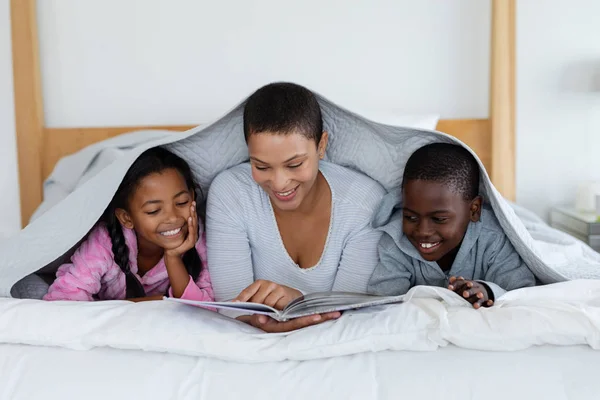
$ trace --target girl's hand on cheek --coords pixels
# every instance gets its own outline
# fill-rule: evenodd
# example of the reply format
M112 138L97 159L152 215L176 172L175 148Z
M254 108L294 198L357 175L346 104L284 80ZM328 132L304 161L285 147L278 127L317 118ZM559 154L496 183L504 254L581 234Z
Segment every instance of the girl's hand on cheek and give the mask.
M185 239L181 245L174 249L166 250L165 253L165 257L180 257L184 254L189 250L193 248L198 240L198 217L196 211L196 203L197 202L193 201L190 207L190 217L188 217L187 224L188 231Z

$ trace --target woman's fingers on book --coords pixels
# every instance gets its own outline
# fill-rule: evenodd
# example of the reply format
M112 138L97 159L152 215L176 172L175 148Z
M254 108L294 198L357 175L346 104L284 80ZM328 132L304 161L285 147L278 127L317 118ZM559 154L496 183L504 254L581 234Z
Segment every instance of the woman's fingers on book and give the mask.
M272 306L272 304L267 304L265 301L269 296L272 293L276 292L279 285L269 281L257 280L254 284L249 287L251 295L248 299L243 301L248 301L267 305Z
M338 311L334 311L336 312L332 312L321 314L320 314L322 321L337 319L342 316L341 315L342 313Z
M241 302L245 302L250 301L260 288L260 286L262 281L259 280L254 282L246 288L240 292L238 296L234 299Z
M300 292L294 289L270 281L262 280L257 280L245 289L237 296L236 301L260 303L279 309L283 309L291 301L297 297L301 296Z
M284 296L283 295L273 307L279 310L282 310L294 299Z
M269 293L264 299L263 304L272 307L276 309L281 310L286 306L289 301L290 300L286 300L285 292L282 290L276 290Z
M243 322L247 324L251 324L251 316L249 315L242 315L235 318L235 319L239 321Z
M299 291L282 285L278 285L263 299L263 304L273 307L279 310L283 310L290 302L301 295Z
M342 314L339 312L331 312L333 313L320 314L302 317L283 322L279 322L263 315L254 315L250 317L249 323L254 326L268 333L276 333L293 331L324 322L333 319L337 319Z

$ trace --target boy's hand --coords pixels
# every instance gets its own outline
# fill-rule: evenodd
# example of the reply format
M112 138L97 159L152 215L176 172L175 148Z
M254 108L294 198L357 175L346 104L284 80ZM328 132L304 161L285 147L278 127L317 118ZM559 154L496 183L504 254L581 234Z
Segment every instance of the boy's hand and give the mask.
M190 207L190 216L187 221L188 229L187 235L183 242L177 248L165 251L165 257L182 257L186 252L194 247L199 238L198 231L198 217L196 211L196 203L197 202L193 201Z
M466 280L462 277L453 277L455 276L449 278L449 284L448 289L460 295L472 304L475 309L482 307L490 307L495 303L490 299L491 295L488 291L487 286L479 282L471 280Z

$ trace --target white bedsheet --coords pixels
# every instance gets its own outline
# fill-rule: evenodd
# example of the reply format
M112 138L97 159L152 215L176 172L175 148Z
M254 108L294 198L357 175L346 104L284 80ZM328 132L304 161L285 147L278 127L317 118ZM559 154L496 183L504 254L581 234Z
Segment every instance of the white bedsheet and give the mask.
M276 399L344 399L376 399L465 400L469 399L502 400L538 399L551 400L587 400L599 398L600 384L597 373L600 369L600 355L586 347L537 347L517 352L482 352L449 346L434 352L392 352L366 353L330 359L249 364L229 362L210 358L138 351L127 351L103 348L81 351L20 345L0 345L0 400L57 400L74 399L97 400L176 400L233 399L255 400Z
M107 302L45 302L36 300L0 299L0 343L60 347L78 350L109 347L118 349L151 351L190 356L201 356L230 361L249 363L319 359L390 350L432 351L452 344L463 348L496 351L515 351L538 345L586 345L594 349L600 349L600 280L580 280L512 291L499 298L495 307L475 311L464 299L445 289L430 287L415 287L407 294L405 303L345 313L339 320L285 334L268 334L242 323L213 312L185 305L162 301L139 303L121 301Z

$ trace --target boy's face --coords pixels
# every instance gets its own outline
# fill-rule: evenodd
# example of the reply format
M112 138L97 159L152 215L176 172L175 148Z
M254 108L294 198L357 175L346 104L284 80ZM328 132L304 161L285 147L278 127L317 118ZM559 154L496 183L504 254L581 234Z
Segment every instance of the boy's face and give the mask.
M430 261L438 261L455 249L459 248L470 221L475 222L479 220L481 208L481 197L477 197L471 201L465 201L461 195L452 190L444 183L420 180L409 180L404 183L403 190L403 232L425 260Z

